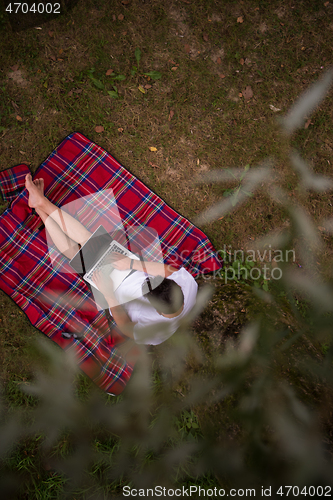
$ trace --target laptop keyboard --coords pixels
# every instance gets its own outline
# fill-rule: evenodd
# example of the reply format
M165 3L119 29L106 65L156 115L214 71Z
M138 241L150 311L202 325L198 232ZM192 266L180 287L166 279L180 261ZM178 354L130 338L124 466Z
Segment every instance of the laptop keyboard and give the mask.
M113 264L105 264L106 257L107 258L110 254L111 253L118 253L126 256L127 252L126 252L120 248L115 244L112 244L106 252L103 257L92 269L88 275L87 273L87 278L91 280L94 272L102 268L109 274L110 274L113 269L114 269L112 265Z

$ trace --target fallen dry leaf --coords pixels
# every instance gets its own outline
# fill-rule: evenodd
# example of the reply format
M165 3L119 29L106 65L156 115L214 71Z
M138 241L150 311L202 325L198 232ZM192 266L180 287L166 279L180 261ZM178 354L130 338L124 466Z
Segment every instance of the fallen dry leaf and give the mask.
M311 118L309 119L305 122L304 129L307 129L311 123Z
M51 60L56 61L56 57L51 55L51 57L50 55Z
M122 133L124 130L123 128L118 128L118 132Z
M128 5L130 3L129 0L123 0L120 2L124 5Z
M243 58L240 59L240 64L243 65L244 65L245 62Z
M53 37L54 33L53 31L48 31L49 36L52 37Z
M57 60L61 62L65 60L61 58L57 58Z
M27 153L23 151L20 150L19 152L23 155L26 155Z
M146 89L149 89L153 87L151 86L153 85L147 84L143 87Z
M124 37L127 33L127 31L123 31L122 34Z
M104 127L102 126L97 126L96 125L95 130L97 133L102 133L104 131Z
M282 110L279 108L277 108L273 105L269 105L270 109L274 112L277 112Z
M176 71L178 68L178 66L175 66L171 68L172 71Z
M223 74L219 74L219 77L223 79L224 77L225 79L225 75Z
M152 152L156 152L157 150L157 148L155 147L149 147L149 150Z
M113 21L116 21L116 16L114 13L112 16Z
M82 89L78 89L74 90L74 93L79 94L82 92Z
M243 23L243 16L242 18L241 16L237 18L237 23Z
M16 115L16 118L18 121L22 121L22 117L18 115Z
M190 49L191 51L190 46L191 45L185 44L184 49L185 47L185 52L188 53L190 53Z
M326 231L325 227L319 226L318 225L318 229L321 231Z
M118 20L122 21L124 19L124 15L123 14L119 14L118 16Z
M112 74L113 72L113 68L112 70L111 68L106 71L106 76L108 76Z
M221 57L218 57L216 61L217 64L221 64L222 62Z
M150 165L154 168L159 168L161 167L157 165L152 163L153 162L149 162Z
M12 71L15 72L18 70L19 66L19 64L15 64L14 66L11 66Z
M170 110L169 117L168 116L168 121L172 121L170 120L172 119L174 115L174 111L172 110Z
M206 33L204 33L203 36L203 40L207 42L208 42L209 38L208 34Z
M69 91L67 95L70 96L74 95L73 94L73 91Z
M324 3L324 5L326 8L329 4L329 1L328 1Z
M63 52L63 49L60 49L58 53L59 53L60 56Z
M140 85L139 84L138 90L143 93L146 93L145 89Z
M243 95L241 91L238 95L240 98L244 96Z
M245 89L245 90L242 91L243 97L244 97L246 101L247 100L251 99L253 96L253 92L251 87L249 86L248 85Z

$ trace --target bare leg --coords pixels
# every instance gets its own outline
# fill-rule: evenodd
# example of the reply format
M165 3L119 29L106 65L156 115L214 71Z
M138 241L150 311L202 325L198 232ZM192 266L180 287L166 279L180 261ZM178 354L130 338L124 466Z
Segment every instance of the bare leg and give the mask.
M36 211L41 218L44 224L46 229L52 240L60 252L70 259L76 254L79 249L79 245L63 232L57 223L42 210L37 207ZM35 185L40 191L43 195L44 186L41 178L34 181Z
M46 198L41 190L33 182L30 174L27 174L26 178L25 185L29 193L29 199L28 203L30 207L40 210L49 216L55 221L65 234L66 234L74 241L83 245L92 234L77 220L73 217L53 204ZM43 184L44 183L43 179L37 179Z

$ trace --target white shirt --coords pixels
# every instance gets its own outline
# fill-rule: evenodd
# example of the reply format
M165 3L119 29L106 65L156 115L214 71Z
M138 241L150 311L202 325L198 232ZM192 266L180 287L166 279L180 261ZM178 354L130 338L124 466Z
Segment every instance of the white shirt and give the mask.
M141 271L137 271L123 281L115 292L115 296L119 303L125 308L127 313L134 325L134 340L140 344L146 344L157 345L163 342L172 336L179 326L180 321L193 307L196 301L198 286L191 274L183 267L173 273L166 279L171 279L177 283L181 288L184 296L184 306L182 312L177 316L173 318L167 318L159 314L146 297L142 296L142 285L146 277L145 273Z

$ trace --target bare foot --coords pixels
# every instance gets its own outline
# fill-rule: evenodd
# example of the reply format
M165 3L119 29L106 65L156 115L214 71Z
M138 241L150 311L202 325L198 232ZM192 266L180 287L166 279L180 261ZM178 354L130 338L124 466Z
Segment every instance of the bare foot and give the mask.
M32 180L31 174L27 174L25 178L25 185L29 193L29 197L28 204L30 208L38 208L42 205L44 197L42 192L41 189L41 184L39 181L38 184L40 185L36 186L35 184Z
M41 179L37 179L33 181L33 182L37 188L41 193L43 196L44 194L44 179L40 178Z

